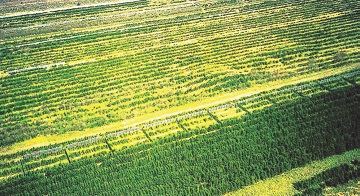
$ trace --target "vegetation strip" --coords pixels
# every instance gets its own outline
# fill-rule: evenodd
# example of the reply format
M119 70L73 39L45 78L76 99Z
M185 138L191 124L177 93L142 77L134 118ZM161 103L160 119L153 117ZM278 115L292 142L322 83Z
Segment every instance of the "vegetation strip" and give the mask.
M252 185L247 186L237 191L225 194L229 196L232 195L241 195L245 196L256 195L262 195L266 196L275 195L292 195L296 194L296 190L293 186L293 183L310 178L320 173L325 170L333 168L345 163L348 163L355 159L359 159L360 149L350 151L346 152L340 155L334 155L326 158L322 160L312 162L308 164L303 167L296 168L289 171L267 179L258 181Z
M160 120L149 124L141 125L142 129L146 129L151 127L158 126L170 123L174 121L174 120L179 121L182 119L190 118L209 113L211 114L210 111L214 111L222 109L227 109L236 106L248 113L251 113L239 104L246 102L250 102L261 97L263 93L259 93L259 94L233 101L235 103L228 103L213 107L209 108L208 110L204 109L199 111L192 112L185 114L181 114L176 117L171 117L164 120ZM321 84L333 82L337 80L340 80L344 78L360 75L360 71L355 71L353 72L347 73L337 76L330 77L325 79L320 79L320 80L307 83L298 86L292 87L282 88L281 90L277 89L272 93L276 94L284 92L295 91L299 93L298 91L306 88L310 88L318 84ZM116 137L121 135L131 133L139 130L139 128L135 127L134 128L130 128L126 130L123 130L113 133L106 134L106 138ZM101 139L101 136L98 136L91 139L85 140L81 142L77 142L66 146L68 149L70 148L79 146L97 141ZM221 123L217 118L217 122ZM35 152L38 153L40 152ZM28 155L23 155L26 156Z
M322 92L310 97L311 101L302 98L296 99L288 99L280 104L276 104L263 109L253 111L251 115L223 120L221 125L216 123L206 128L192 130L167 137L109 153L103 150L99 153L94 154L90 151L83 151L84 155L90 156L77 159L69 153L69 157L73 157L70 164L64 164L36 169L32 169L41 162L35 160L29 161L24 165L27 174L4 180L0 185L1 194L7 195L25 190L35 194L45 194L57 190L61 190L56 194L67 194L78 190L59 188L72 181L81 187L82 194L96 191L111 194L125 194L129 193L142 194L194 194L198 193L216 195L225 193L256 182L261 179L269 178L316 160L355 149L359 147L356 139L358 114L355 106L358 102L359 87L345 86L331 92ZM121 189L110 189L106 186L87 189L82 187L90 187L82 183L98 184L106 180L112 186L121 187ZM27 190L34 181L39 184L48 184L42 189ZM156 183L168 179L173 182L160 185ZM338 140L330 146L327 141ZM17 169L21 172L20 163ZM75 179L69 176L80 176ZM107 149L105 142L102 146ZM61 178L61 182L54 180ZM311 90L319 87L314 86Z
M240 105L237 104L242 103L249 103L258 100L258 101L270 96L278 95L282 93L295 91L297 89L296 91L310 89L316 86L316 84L325 83L338 82L344 78L350 77L358 75L359 71L355 71L353 72L345 73L338 76L334 76L327 78L318 80L295 86L284 87L280 89L276 89L269 92L264 92L247 97L241 98L240 100L236 100L229 103L222 104L218 106L211 107L209 110L201 110L190 113L185 114L181 114L172 118L165 119L139 126L144 134L150 142L153 142L149 135L145 130L150 128L156 126L157 128L173 122L173 121L177 121L180 128L186 132L190 131L179 121L183 119L196 118L205 114L209 114L205 111L210 111L211 108L213 112L224 109L226 110L230 108L235 104L238 107L250 114L250 113L247 109ZM50 149L46 149L39 151L23 155L22 158L24 160L34 157L54 154L58 153L59 149L71 149L76 147L80 147L91 144L104 139L106 144L109 149L114 149L109 147L110 143L108 143L107 139L113 139L120 136L125 135L132 134L140 129L136 127L118 131L113 133L109 133L102 136L101 135L85 140L67 144L59 147L54 147ZM222 124L219 119L215 120L217 123ZM66 156L69 157L69 156L66 151ZM305 96L310 101L312 100Z

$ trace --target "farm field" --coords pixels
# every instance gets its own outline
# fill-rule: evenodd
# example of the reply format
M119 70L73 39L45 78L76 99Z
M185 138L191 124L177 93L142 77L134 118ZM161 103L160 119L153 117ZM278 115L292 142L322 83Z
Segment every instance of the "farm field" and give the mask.
M101 5L111 5L120 4L126 2L134 2L138 0L69 0L65 1L57 0L25 0L21 1L13 0L2 0L0 7L0 13L3 17L7 17L19 15L33 14L58 11L68 9L80 8L89 7L93 7Z
M24 1L25 6L15 1L10 9L6 0L0 4L0 195L177 195L252 195L264 189L262 182L269 188L274 181L286 178L276 195L330 194L339 191L355 191L350 188L358 181L359 143L360 22L359 3L354 0L283 1L279 0L231 1L79 1Z

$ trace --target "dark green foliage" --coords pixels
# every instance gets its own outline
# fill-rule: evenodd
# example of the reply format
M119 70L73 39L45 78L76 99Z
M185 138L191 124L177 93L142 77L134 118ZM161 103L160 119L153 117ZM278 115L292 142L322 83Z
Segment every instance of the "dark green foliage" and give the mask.
M359 101L358 97L360 89L356 86L349 88L316 95L307 99L303 98L296 100L283 102L253 113L242 118L225 120L221 124L215 124L207 129L199 130L200 134L216 130L210 134L201 135L187 140L181 140L189 137L192 133L182 132L170 139L161 139L131 148L74 161L69 164L64 164L50 168L38 170L37 172L28 172L26 176L14 177L0 183L0 195L9 195L27 193L34 195L52 194L57 195L81 194L88 195L100 194L119 195L216 195L235 190L258 181L303 165L312 161L360 147L358 142L359 113L358 109ZM349 177L346 166L342 166L339 170L328 172L330 176L337 174L336 182L343 181ZM307 190L309 194L319 194L324 184L313 184L320 181L310 180L311 185ZM329 180L324 182L332 184L334 180Z
M329 169L318 174L308 179L297 182L293 184L294 188L300 191L301 192L296 195L321 195L325 186L335 187L336 186L340 184L344 184L348 182L350 180L355 179L359 177L359 170L358 165L348 164L343 164L339 166Z
M317 196L322 195L323 191L324 187L325 188L323 184L313 184L311 185L301 193L295 194L295 196Z

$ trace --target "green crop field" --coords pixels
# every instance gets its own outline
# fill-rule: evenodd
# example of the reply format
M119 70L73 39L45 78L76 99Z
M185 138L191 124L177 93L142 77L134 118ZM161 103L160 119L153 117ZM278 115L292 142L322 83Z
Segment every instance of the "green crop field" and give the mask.
M0 195L260 195L304 195L359 194L360 126L360 3L355 0L256 0L252 1L222 0L205 1L201 0L134 0L116 1L94 0L62 1L28 0L18 1L0 0Z

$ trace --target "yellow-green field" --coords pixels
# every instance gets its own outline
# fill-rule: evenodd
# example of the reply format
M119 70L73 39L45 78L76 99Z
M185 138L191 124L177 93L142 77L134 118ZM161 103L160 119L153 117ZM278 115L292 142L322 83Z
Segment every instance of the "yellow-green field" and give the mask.
M160 119L194 110L196 109L207 108L221 104L232 100L236 100L240 98L245 97L262 92L277 89L287 85L292 85L325 77L341 73L350 70L358 69L359 64L355 64L344 67L335 69L326 70L319 73L315 73L304 76L301 76L284 80L271 82L264 84L257 84L250 88L222 95L212 98L199 101L181 106L163 110L156 113L159 116L155 116L152 114L148 115L144 115L138 118L129 120L125 122L115 122L104 126L87 129L80 131L74 131L61 134L45 135L40 135L34 138L5 147L0 150L0 154L4 154L13 153L20 150L25 150L37 147L45 146L56 143L60 143L71 140L82 138L86 136L92 136L109 132L111 132L151 121L153 120ZM227 115L219 114L219 117L223 119L241 116L241 113L230 114L234 111L228 111Z
M323 0L305 1L261 0L249 1L225 0L203 1L169 0L107 1L100 0L60 1L0 1L0 195L20 195L26 192L30 195L69 195L74 194L103 195L220 195L228 193L238 195L306 195L308 191L335 192L359 179L349 175L350 170L344 170L344 176L332 176L332 181L339 181L339 188L313 183L308 189L296 190L292 184L346 163L355 168L359 155L358 137L360 62L359 6L356 0L336 1Z

